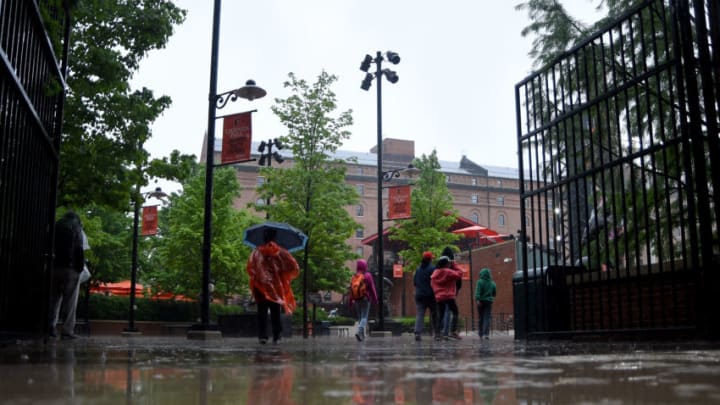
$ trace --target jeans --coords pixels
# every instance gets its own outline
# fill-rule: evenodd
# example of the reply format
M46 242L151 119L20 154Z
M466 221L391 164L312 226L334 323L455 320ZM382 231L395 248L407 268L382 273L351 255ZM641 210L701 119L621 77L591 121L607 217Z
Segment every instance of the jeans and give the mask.
M258 334L259 339L267 339L267 315L268 309L270 310L271 324L272 328L273 340L277 341L280 337L282 332L282 325L280 319L282 309L281 304L270 301L264 300L257 300Z
M479 315L478 326L479 336L489 336L490 330L491 317L492 301L478 301L477 307Z
M366 298L355 302L354 304L358 313L359 325L358 332L360 335L364 335L368 320L369 312L371 305L369 300Z
M437 307L434 297L419 297L415 296L416 308L416 318L414 332L417 335L421 335L423 331L424 325L425 312L428 308L430 310L431 324L430 326L434 332L436 336L439 336L440 329L440 324L438 316Z
M442 330L443 336L447 336L451 333L457 333L458 315L458 309L456 301L453 299L452 299L441 302L438 303L438 311L441 317L442 321Z
M77 301L77 297L79 282L79 272L72 268L62 267L56 267L53 275L50 295L51 311L49 315L50 321L50 333L55 333L55 328L59 316L62 320L68 320L63 322L63 333L69 335L74 334L75 320L75 308Z

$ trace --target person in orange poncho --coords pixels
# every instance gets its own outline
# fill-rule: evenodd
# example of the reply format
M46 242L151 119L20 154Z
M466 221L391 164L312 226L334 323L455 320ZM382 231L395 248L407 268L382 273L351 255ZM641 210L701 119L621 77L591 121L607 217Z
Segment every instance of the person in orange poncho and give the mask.
M272 229L266 229L263 238L263 244L259 246L251 253L247 266L247 271L249 275L249 286L257 305L258 325L259 329L258 336L261 344L265 344L268 340L267 331L267 313L270 309L273 338L273 343L277 344L281 337L282 327L280 319L281 310L290 313L294 311L296 304L290 283L299 275L299 267L293 256L284 248L278 245L275 241L276 232Z

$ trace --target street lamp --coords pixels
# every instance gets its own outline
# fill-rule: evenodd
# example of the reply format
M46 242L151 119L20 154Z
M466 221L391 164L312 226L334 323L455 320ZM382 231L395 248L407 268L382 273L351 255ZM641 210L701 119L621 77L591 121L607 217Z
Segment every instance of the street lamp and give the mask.
M382 183L385 176L382 164L383 155L382 150L382 106L381 79L384 74L390 83L395 83L399 80L396 72L388 69L382 70L383 54L378 50L374 59L370 55L366 55L361 64L360 70L367 73L361 84L361 88L366 91L370 88L373 78L377 79L376 83L377 91L377 171L378 174L377 183L378 196L377 199L377 225L378 229L377 252L377 266L379 274L378 299L379 303L378 326L379 330L384 331L383 295L384 283L384 266L382 233L383 229L382 212ZM385 55L392 64L398 64L400 61L399 54L389 51ZM368 72L369 68L372 63L376 63L376 71L374 75Z
M123 330L123 333L130 334L140 334L139 330L135 326L135 299L137 279L138 245L138 234L139 214L141 201L136 200L134 206L133 231L132 247L130 295L129 304L129 308L128 327ZM168 196L159 186L153 191L144 193L140 193L140 188L138 184L136 187L136 192L143 201L148 198L164 199Z
M255 85L254 81L248 80L244 87L217 95L218 50L219 46L219 33L221 10L221 0L215 0L212 34L211 59L208 107L208 119L206 153L206 171L204 213L204 228L202 254L202 283L201 324L193 326L188 336L194 338L204 338L211 334L217 335L217 326L210 326L209 311L210 293L209 289L210 283L210 275L212 228L212 195L213 177L216 109L222 109L230 101L235 101L239 98L244 98L251 101L266 96L266 91Z
M272 162L273 158L279 164L285 161L284 160L278 151L272 151L274 145L278 150L282 150L283 146L279 138L275 138L267 141L262 141L258 148L258 152L260 153L260 157L257 163L261 166L271 167ZM269 206L270 204L270 200L269 196L266 200L266 205ZM266 218L269 219L269 211L266 211Z

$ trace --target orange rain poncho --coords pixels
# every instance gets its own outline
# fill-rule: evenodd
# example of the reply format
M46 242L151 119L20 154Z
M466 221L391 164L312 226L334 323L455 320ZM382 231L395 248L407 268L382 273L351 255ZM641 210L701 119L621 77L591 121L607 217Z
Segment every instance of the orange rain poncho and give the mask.
M285 249L273 242L269 242L259 246L251 253L247 266L247 270L250 279L249 286L256 300L263 299L281 304L287 314L294 311L296 304L290 283L294 279L299 275L299 267L293 256Z

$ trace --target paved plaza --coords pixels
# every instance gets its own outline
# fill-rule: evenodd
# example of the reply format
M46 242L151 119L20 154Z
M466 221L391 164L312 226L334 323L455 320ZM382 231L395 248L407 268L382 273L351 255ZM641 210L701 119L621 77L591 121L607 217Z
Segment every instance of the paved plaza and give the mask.
M321 336L305 339L294 337L282 341L277 345L260 345L255 338L233 338L199 341L178 337L148 337L96 336L70 341L27 341L5 342L0 350L0 403L5 404L309 404L462 404L549 403L659 404L720 403L720 346L707 343L582 343L560 342L528 343L514 340L510 335L494 335L490 340L481 340L476 336L466 336L461 340L436 342L428 336L418 343L409 334L398 337L370 337L360 343L353 337Z

